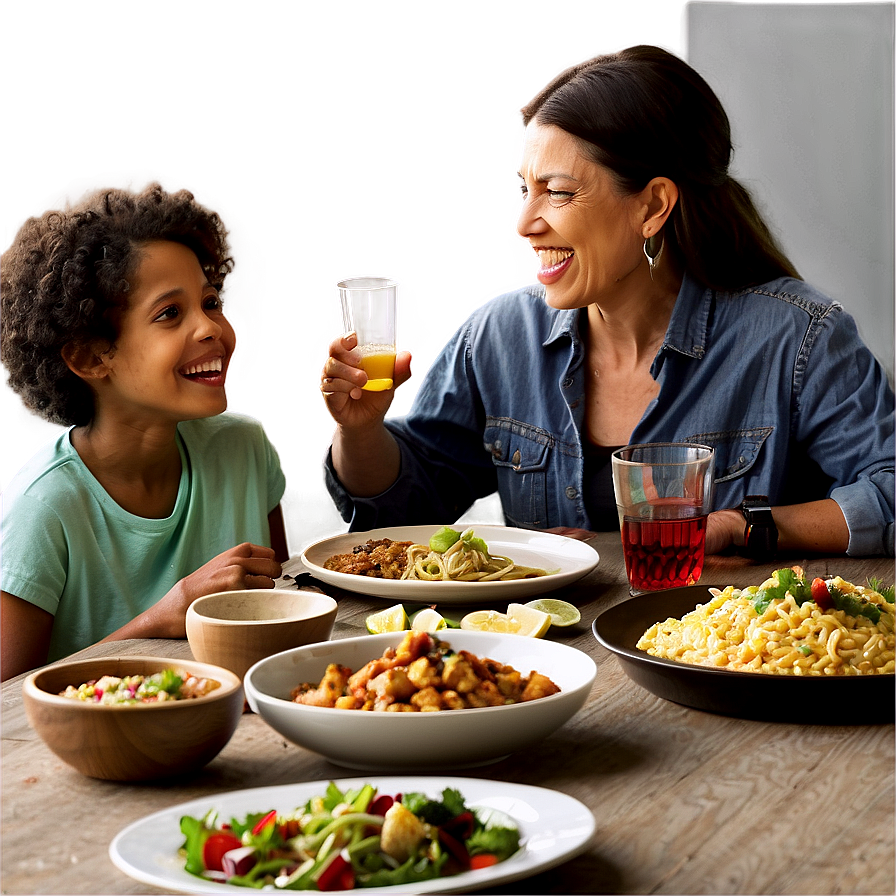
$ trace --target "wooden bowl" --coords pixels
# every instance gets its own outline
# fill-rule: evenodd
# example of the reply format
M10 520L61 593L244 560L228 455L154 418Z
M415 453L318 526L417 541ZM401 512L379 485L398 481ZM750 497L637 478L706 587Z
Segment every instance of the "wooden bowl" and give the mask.
M243 678L250 667L260 660L295 647L329 640L337 614L337 602L329 596L311 591L257 590L222 592L204 596L191 603L186 615L186 632L195 659L225 667Z
M116 781L143 781L177 775L197 770L212 760L229 741L243 713L244 697L241 679L227 669L189 660L144 656L99 658L59 663L36 671L23 681L23 700L29 724L59 758L87 776ZM150 674L172 668L219 681L221 686L204 697L133 705L94 704L58 695L70 684L75 687L106 675Z

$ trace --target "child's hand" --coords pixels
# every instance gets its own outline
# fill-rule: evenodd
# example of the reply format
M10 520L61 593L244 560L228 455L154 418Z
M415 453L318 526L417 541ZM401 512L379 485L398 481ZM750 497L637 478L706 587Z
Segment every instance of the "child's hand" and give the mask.
M274 579L280 577L282 569L272 548L244 543L222 553L180 581L152 608L142 615L153 634L144 633L142 637L186 638L185 618L186 610L193 601L201 596L222 591L250 589L270 589L274 587Z
M336 423L349 429L367 426L382 421L394 397L394 389L410 378L410 353L403 351L396 354L393 389L381 391L364 391L361 387L366 381L366 374L359 366L360 354L357 350L357 339L354 333L349 333L333 341L329 347L329 356L322 370L320 388L330 413Z

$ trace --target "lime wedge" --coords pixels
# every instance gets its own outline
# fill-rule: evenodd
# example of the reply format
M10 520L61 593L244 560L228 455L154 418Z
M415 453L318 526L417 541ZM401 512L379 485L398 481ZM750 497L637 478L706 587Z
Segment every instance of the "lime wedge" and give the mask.
M403 631L409 629L409 620L406 612L402 604L398 604L389 608L370 615L365 619L368 632L374 634Z
M552 625L560 627L567 627L578 623L581 619L581 614L578 608L572 604L562 600L551 598L541 598L527 602L525 606L537 609L550 615Z

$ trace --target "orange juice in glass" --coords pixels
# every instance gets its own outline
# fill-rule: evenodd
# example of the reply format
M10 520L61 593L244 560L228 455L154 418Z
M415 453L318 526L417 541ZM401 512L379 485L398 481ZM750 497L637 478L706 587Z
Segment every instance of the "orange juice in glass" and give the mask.
M367 344L361 346L362 354L360 366L368 374L368 380L361 389L371 391L381 391L391 389L393 385L393 380L395 356L395 346Z
M337 284L341 299L345 332L355 331L361 355L360 367L368 374L368 380L362 388L369 391L381 391L393 388L397 286L395 282L386 278L360 277L343 280Z

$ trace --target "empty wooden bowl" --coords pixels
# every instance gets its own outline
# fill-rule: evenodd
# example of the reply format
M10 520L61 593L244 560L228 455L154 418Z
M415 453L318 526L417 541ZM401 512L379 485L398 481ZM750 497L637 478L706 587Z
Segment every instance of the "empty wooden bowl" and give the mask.
M226 669L195 661L149 656L112 657L58 663L34 672L23 682L23 700L29 724L59 758L87 776L116 781L140 781L178 775L199 769L213 759L229 741L241 717L245 698L240 678ZM148 675L170 668L220 682L219 687L203 697L138 704L100 704L59 696L69 685L76 687L104 676Z
M337 604L334 598L312 591L258 590L224 592L203 596L192 603L186 614L186 629L193 656L198 660L225 667L242 678L251 666L262 659L295 647L329 640L337 614Z

